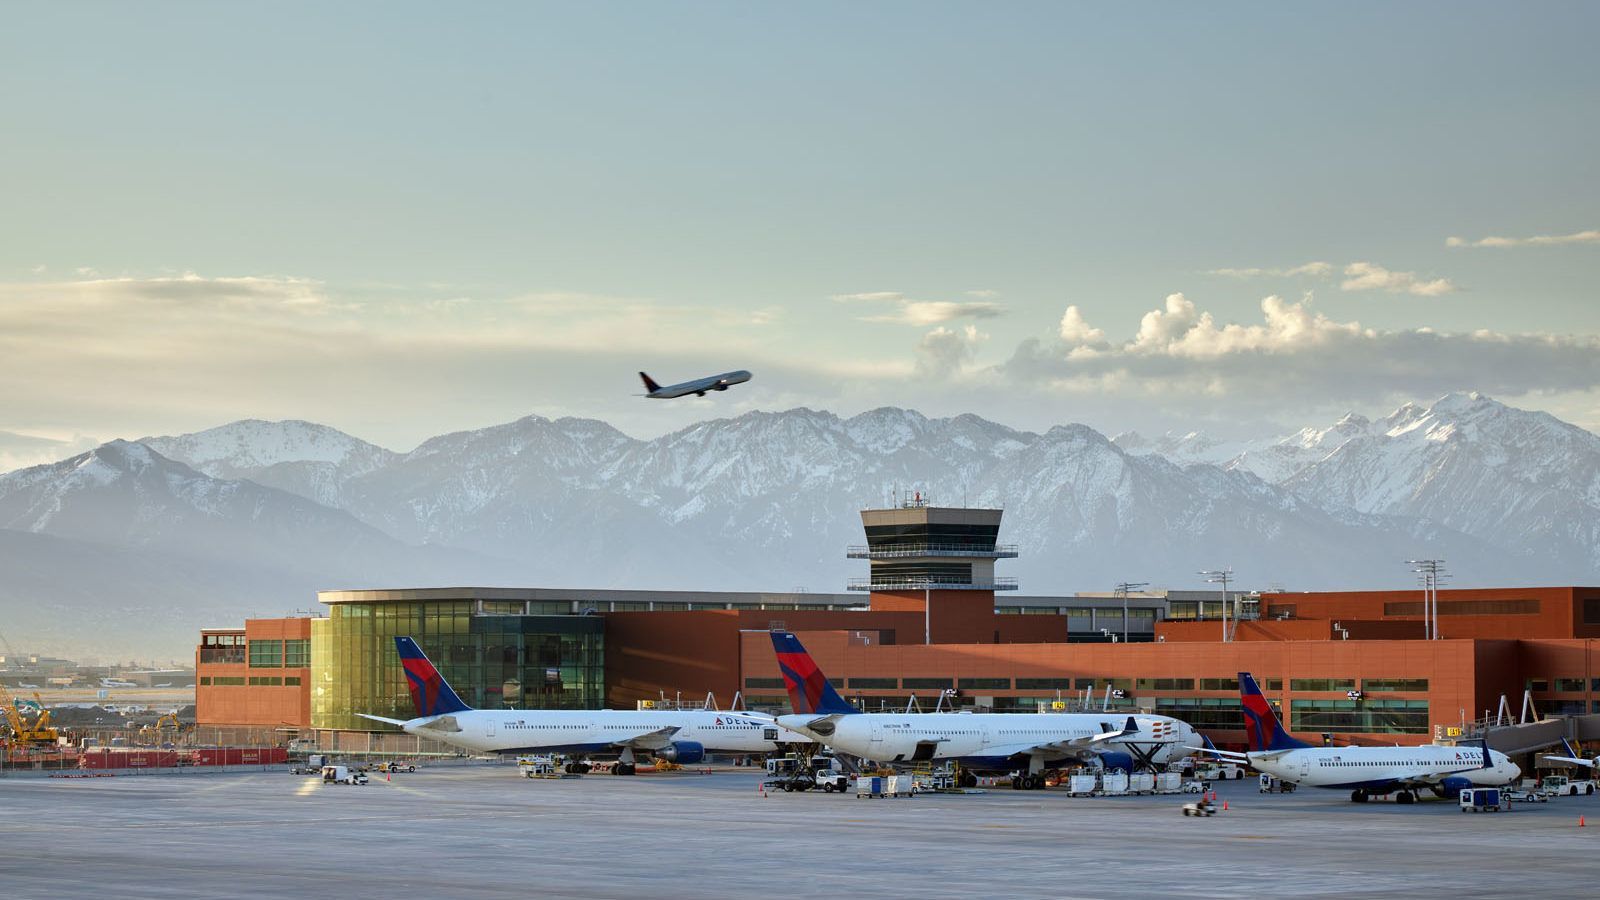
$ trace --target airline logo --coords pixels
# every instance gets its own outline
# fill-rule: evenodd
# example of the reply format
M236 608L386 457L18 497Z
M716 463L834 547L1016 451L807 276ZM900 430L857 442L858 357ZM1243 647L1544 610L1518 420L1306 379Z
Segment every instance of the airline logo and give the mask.
M806 714L815 713L822 702L823 688L828 683L809 654L802 650L798 652L782 651L777 652L777 660L795 713Z
M469 709L455 694L415 641L407 637L395 637L396 646L419 717L458 712Z

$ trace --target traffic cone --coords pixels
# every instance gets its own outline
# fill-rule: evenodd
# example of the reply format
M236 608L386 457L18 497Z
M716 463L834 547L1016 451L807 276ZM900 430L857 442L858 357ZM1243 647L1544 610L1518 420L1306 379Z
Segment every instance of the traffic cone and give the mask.
M1227 811L1229 807L1228 806L1228 801L1224 800L1223 803L1222 810Z
M1580 815L1579 827L1586 827L1585 822L1585 817L1582 815Z
M386 772L386 782L391 782L392 778L390 774Z

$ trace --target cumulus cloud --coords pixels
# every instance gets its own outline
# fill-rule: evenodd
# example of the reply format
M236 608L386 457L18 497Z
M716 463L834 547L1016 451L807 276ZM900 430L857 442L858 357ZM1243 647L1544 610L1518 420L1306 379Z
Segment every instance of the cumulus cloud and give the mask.
M1222 324L1181 294L1174 294L1142 317L1133 337L1086 354L1073 340L1023 342L999 371L1018 385L1064 394L1100 396L1112 390L1127 398L1177 406L1199 397L1255 413L1310 402L1366 402L1398 396L1419 397L1468 388L1511 395L1555 391L1584 391L1600 388L1600 367L1593 364L1600 337L1549 334L1447 333L1426 328L1388 331L1330 318L1311 309L1309 300L1294 302L1275 295L1262 299L1260 322Z
M910 298L899 292L867 292L861 293L833 295L836 302L874 304L892 307L890 311L860 316L861 321L877 323L902 324L923 327L951 322L963 318L978 319L993 318L1005 314L1005 305L989 299L964 301L929 301ZM995 296L993 291L968 292L969 296Z
M1062 341L1075 346L1085 346L1098 344L1104 340L1104 331L1089 324L1085 319L1076 305L1069 305L1063 315L1059 324L1059 333Z
M936 328L924 335L917 347L917 375L943 379L958 373L975 358L977 347L990 337L970 324L959 330L942 327Z
M1243 279L1262 277L1284 277L1307 276L1320 278L1330 275L1335 268L1332 264L1321 261L1314 261L1288 268L1223 268L1210 270L1205 274Z
M1489 248L1504 248L1530 246L1542 246L1576 244L1600 244L1600 230L1585 230L1568 234L1554 235L1539 235L1518 238L1514 237L1489 236L1476 240L1471 240L1456 236L1446 238L1446 246L1456 248L1466 247Z
M1345 279L1339 286L1346 291L1381 290L1391 293L1407 293L1420 296L1437 296L1456 291L1458 287L1447 278L1427 279L1420 278L1416 273L1392 271L1378 265L1365 261L1351 263L1344 268Z

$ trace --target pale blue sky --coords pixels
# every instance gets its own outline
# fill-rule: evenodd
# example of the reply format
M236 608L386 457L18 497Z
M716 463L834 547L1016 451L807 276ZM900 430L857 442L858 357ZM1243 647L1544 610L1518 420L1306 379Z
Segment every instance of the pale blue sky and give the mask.
M8 397L0 432L100 438L189 430L244 416L313 418L401 449L429 434L537 413L599 416L643 436L711 415L803 404L849 413L891 402L940 415L973 410L1024 428L1080 420L1105 430L1298 425L1346 407L1370 411L1451 388L1474 389L1600 426L1597 350L1600 205L1600 75L1592 56L1600 9L1592 4L928 4L171 4L14 5L0 40L5 139L0 141L0 387ZM742 394L664 408L631 398L641 366L664 380L734 367L758 372ZM1228 340L1223 323L1260 327L1268 294L1327 317L1330 340L1296 326ZM1168 330L1139 343L1140 319L1178 292L1219 330ZM1545 236L1570 240L1509 247L1446 246L1446 239ZM1068 305L1087 323L1077 356L1057 328ZM1286 269L1323 262L1306 274L1217 275L1215 269ZM1405 351L1414 364L1377 370L1363 360Z

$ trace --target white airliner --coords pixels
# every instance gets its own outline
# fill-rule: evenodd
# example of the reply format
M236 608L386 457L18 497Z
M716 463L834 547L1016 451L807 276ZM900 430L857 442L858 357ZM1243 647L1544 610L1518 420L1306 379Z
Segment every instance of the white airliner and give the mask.
M100 678L100 686L108 688L133 688L140 686L136 683L131 681L107 677Z
M924 713L863 713L842 699L792 632L772 632L772 640L795 714L778 717L778 723L850 755L888 764L951 759L961 762L967 787L976 784L976 772L1022 772L1012 786L1031 789L1043 788L1045 771L1070 763L1093 764L1132 771L1135 766L1154 767L1190 755L1198 735L1188 723L1165 716L1103 713L1016 714Z
M1600 757L1588 758L1577 756L1575 750L1570 743L1563 739L1563 746L1570 755L1564 756L1545 755L1543 759L1577 765L1593 769L1600 768Z
M1428 789L1440 797L1451 797L1465 787L1506 785L1518 778L1521 769L1498 751L1489 750L1481 740L1476 746L1315 747L1288 736L1250 673L1240 672L1239 681L1249 751L1244 753L1206 748L1195 748L1238 762L1297 785L1350 790L1352 802L1366 802L1370 796L1394 793L1397 803L1413 803L1419 790Z
M364 718L396 725L408 733L437 740L475 752L510 753L554 752L619 757L614 774L633 775L638 755L684 764L699 763L709 752L746 753L774 752L785 744L810 744L812 739L778 726L770 717L747 712L586 710L476 710L463 703L411 637L396 637L396 644L419 717L404 721L360 713ZM578 763L572 771L588 771L587 763Z
M702 397L709 391L724 391L733 385L749 381L753 377L749 371L739 370L672 385L662 386L658 384L643 371L638 373L647 391L644 396L650 399L675 399L692 394Z

